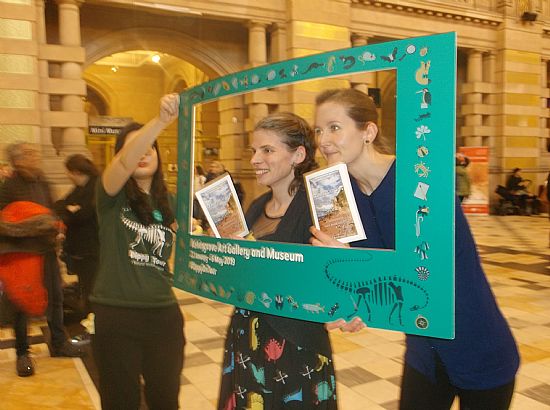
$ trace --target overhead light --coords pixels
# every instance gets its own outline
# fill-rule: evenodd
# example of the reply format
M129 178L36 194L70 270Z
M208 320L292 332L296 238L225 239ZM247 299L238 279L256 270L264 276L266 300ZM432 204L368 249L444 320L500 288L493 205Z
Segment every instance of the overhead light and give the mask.
M177 13L187 14L202 15L202 13L198 11L193 10L187 7L173 5L169 5L160 3L151 3L136 1L132 3L137 6L156 9L160 10L171 11Z
M155 63L159 63L160 59L160 55L156 54L154 54L151 58L151 60Z

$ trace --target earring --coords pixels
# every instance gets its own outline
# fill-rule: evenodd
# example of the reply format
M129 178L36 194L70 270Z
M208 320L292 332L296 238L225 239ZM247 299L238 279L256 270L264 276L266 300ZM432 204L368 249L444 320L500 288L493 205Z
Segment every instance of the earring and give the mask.
M366 144L369 144L371 141L367 139L363 142Z

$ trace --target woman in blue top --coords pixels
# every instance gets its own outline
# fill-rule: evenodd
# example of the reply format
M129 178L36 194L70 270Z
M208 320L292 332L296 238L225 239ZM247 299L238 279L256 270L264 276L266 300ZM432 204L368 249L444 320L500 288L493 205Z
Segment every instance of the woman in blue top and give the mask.
M461 409L497 410L509 408L513 392L515 376L519 365L518 351L510 330L497 305L481 266L476 247L467 222L457 201L455 215L456 224L455 281L456 300L455 323L456 338L452 340L407 335L404 371L401 390L400 409L449 409L455 397L459 396ZM316 100L315 130L320 150L329 163L343 162L347 164L360 215L369 239L352 243L351 246L393 249L395 244L395 156L387 153L379 134L376 108L369 96L355 89L339 89L322 92ZM312 244L320 246L344 246L315 228L311 228ZM347 330L350 324L343 324L343 330Z

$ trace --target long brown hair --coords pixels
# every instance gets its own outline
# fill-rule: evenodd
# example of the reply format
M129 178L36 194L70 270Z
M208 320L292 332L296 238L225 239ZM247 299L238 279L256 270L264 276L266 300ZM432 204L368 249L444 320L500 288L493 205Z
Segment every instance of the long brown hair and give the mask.
M387 153L391 151L388 146L388 144L382 136L378 124L378 113L374 102L371 97L359 90L351 88L342 88L338 89L330 89L324 91L316 97L316 107L325 103L330 102L342 105L346 110L347 115L355 122L357 129L361 130L365 130L370 122L374 124L378 127L377 137L373 140L373 145L378 152Z
M291 151L295 151L298 147L303 146L305 149L305 157L303 162L294 165L294 179L291 183L288 190L289 194L292 196L303 182L303 174L317 167L318 165L315 158L316 145L313 130L305 120L299 116L289 112L280 112L268 115L259 121L256 125L254 131L261 130L266 130L273 131L282 138L282 142L288 146Z
M72 172L76 171L89 177L94 177L99 175L99 171L93 162L88 158L81 154L75 154L68 157L65 162L65 166L68 171Z
M174 222L174 214L169 204L168 191L164 180L160 154L156 140L153 145L157 153L158 161L157 171L153 174L150 195L153 199L152 203L156 204L162 215L162 224L168 227ZM153 206L149 200L148 195L139 188L133 177L130 177L124 187L130 207L140 222L146 225L148 225L156 222L153 216ZM123 147L127 135L131 132L138 130L143 127L143 124L132 122L125 126L118 135L115 144L115 154Z

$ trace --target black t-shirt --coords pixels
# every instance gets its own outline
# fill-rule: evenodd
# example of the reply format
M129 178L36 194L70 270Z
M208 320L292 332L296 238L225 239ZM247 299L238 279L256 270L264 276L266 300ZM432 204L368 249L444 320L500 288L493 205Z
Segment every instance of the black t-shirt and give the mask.
M260 313L257 313L277 332L296 345L306 349L318 352L326 356L331 356L332 351L328 334L323 323L312 322ZM304 244L308 244L310 236L309 227L313 225L305 191L302 186L296 194L286 212L273 233L258 239L270 241ZM253 226L255 221L264 213L265 205L271 199L272 193L268 192L253 201L246 214L247 226Z

